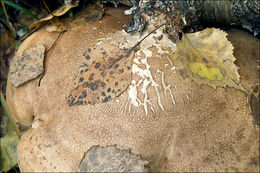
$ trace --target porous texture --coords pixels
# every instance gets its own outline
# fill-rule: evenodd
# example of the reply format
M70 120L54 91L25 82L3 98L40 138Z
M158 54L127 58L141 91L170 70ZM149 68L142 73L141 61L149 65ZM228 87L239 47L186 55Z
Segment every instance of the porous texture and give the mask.
M122 25L130 21L129 17L124 17L122 9L107 9L101 21L97 21L84 27L74 29L63 34L56 46L46 57L45 74L41 82L42 86L38 87L38 79L33 80L17 88L8 81L7 94L7 100L13 114L23 123L32 123L32 128L23 135L18 146L18 159L21 170L25 172L40 171L44 172L49 171L77 171L86 152L93 146L116 146L118 150L131 150L132 155L139 155L145 160L149 161L149 168L153 171L163 171L180 172L201 171L206 172L215 171L259 171L259 128L254 126L252 122L246 96L243 92L233 88L220 88L214 89L208 86L195 84L191 79L183 77L174 66L174 56L175 46L162 31L163 27L145 40L135 54L132 65L132 80L126 91L105 103L101 103L72 106L68 104L68 97L74 86L74 76L79 74L79 67L85 60L84 54L89 48L94 49L101 38L104 45L110 44L120 49L124 47L128 48L135 44L141 36L137 35L129 35L122 31ZM48 49L56 38L57 33L47 33L44 28L25 40L21 48L30 47L35 44L42 43ZM155 24L151 22L144 34L153 29L160 19Z

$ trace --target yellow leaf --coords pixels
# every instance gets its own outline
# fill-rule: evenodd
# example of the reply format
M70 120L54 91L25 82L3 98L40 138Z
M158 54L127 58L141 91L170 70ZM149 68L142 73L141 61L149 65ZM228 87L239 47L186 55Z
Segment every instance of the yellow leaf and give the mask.
M181 41L177 46L175 63L177 67L183 75L190 77L198 84L207 84L214 88L218 86L223 87L228 86L236 88L245 91L245 89L239 84L239 80L238 67L234 64L235 58L233 55L233 51L234 47L232 45L226 38L227 34L223 31L219 29L212 28L208 28L204 30L199 32L184 35Z
M194 73L197 74L202 77L206 78L210 80L222 80L223 78L222 74L221 73L219 68L211 67L213 68L208 68L204 63L198 62L191 62L189 66L190 70Z

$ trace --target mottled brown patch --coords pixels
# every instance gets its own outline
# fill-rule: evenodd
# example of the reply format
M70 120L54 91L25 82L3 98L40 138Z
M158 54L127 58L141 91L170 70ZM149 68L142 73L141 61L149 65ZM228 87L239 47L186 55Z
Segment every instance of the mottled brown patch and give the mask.
M102 47L97 45L95 50L94 48L90 51L88 50L82 55L86 58L82 58L84 62L80 64L84 64L91 59L92 62L87 66L79 66L79 74L75 78L76 83L75 87L71 92L68 98L68 103L70 106L75 105L94 104L102 102L106 102L115 97L120 95L130 85L131 79L131 68L133 56L134 53L129 54L129 50L122 50L112 45L103 43Z
M15 56L11 62L9 71L11 83L15 85L16 87L29 81L36 78L44 72L43 65L45 48L43 45L39 44L39 45L29 48L29 49L19 53Z

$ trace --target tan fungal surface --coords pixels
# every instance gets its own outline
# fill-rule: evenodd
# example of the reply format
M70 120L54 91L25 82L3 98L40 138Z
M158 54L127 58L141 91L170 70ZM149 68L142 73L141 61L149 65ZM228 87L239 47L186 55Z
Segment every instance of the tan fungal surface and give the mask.
M64 33L55 47L46 57L45 74L41 82L41 86L37 88L38 80L32 80L17 88L11 84L9 77L7 91L7 101L13 113L21 123L32 123L32 128L23 135L17 149L20 169L25 172L38 171L44 172L49 171L78 171L85 154L94 146L104 147L109 146L115 146L119 151L131 150L131 154L136 155L149 162L149 170L160 171L182 172L201 171L205 172L228 171L259 171L259 126L253 126L246 94L234 88L214 88L204 85L199 86L189 78L184 79L174 65L175 51L176 46L168 38L161 28L141 43L132 60L132 74L127 89L106 102L95 100L95 104L85 104L77 106L70 106L68 97L72 92L78 99L83 90L90 92L89 88L71 91L77 87L81 88L80 77L84 77L84 82L89 82L90 73L85 72L80 74L81 64L92 62L85 59L87 55L100 63L102 55L93 49L100 50L102 46L106 53L115 59L119 56L112 56L112 50L120 55L125 48L129 48L162 21L161 19L154 20L146 18L149 25L143 35L125 33L122 29L124 24L128 24L130 18L123 15L123 9L105 9L105 14L101 21L97 21L83 27L73 29ZM37 43L48 38L55 40L55 33L47 33L44 28L23 42L23 47L32 42ZM93 63L90 68L100 80L108 79L108 75L104 79ZM110 61L106 58L102 65ZM122 62L121 67L128 68ZM247 79L241 77L241 82ZM121 78L119 74L113 76ZM113 85L107 81L106 85ZM44 39L38 38L44 35ZM50 46L46 43L46 47Z
M28 50L24 50L23 52L19 52L15 55L10 64L10 73L9 71L11 83L15 85L16 87L26 82L36 78L44 72L43 66L44 58L45 48L43 45L39 44L40 45L30 47Z

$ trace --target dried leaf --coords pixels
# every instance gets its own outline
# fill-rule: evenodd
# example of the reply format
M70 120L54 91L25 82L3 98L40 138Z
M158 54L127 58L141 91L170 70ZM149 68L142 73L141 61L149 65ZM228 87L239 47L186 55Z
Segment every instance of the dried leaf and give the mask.
M115 46L108 44L104 43L97 46L92 49L89 48L83 55L84 60L79 68L79 74L80 75L76 76L75 87L69 95L68 102L70 106L75 105L91 104L95 104L101 102L106 102L115 97L120 95L124 91L125 91L130 84L131 80L131 68L134 52L128 55L129 51L124 51L120 49Z
M207 84L214 88L218 86L225 87L226 85L245 91L243 87L239 84L239 80L238 67L234 64L235 58L233 55L233 50L234 48L230 42L226 38L227 34L223 31L213 28L208 28L204 30L199 32L184 35L183 38L177 47L176 54L176 58L175 62L182 74L191 77L196 83L201 84Z
M78 13L72 17L67 17L69 16L63 17L56 17L52 19L51 25L46 28L49 32L57 31L59 32L69 30L72 28L79 27L77 26L82 26L86 25L86 24L97 20L101 18L104 12L103 6L100 2L96 2L96 3L90 5L85 9Z
M13 59L11 62L9 71L11 83L15 85L16 87L28 81L36 78L44 72L43 65L45 48L44 46L40 44L40 45L29 48L29 49L17 54Z
M95 146L91 148L90 148L85 155L81 163L79 168L80 172L148 172L148 170L147 166L149 162L141 159L140 155L135 155L130 153L130 151L126 150L120 150L115 147L117 146L113 146L103 147Z
M50 14L44 18L40 20L35 22L31 25L28 27L31 29L39 25L41 25L54 18L58 16L62 16L64 14L72 8L78 6L79 0L74 0L76 1L71 1L71 3L69 3L65 4L56 10L51 13L53 14Z

